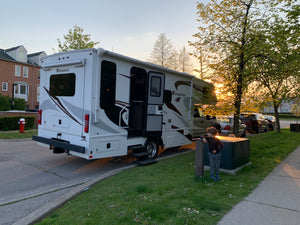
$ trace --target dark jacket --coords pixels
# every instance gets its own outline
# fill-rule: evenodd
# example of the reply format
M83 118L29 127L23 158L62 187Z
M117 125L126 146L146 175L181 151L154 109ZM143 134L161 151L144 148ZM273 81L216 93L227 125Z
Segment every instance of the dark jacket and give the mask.
M209 150L212 154L214 150L216 150L216 154L220 153L223 148L223 144L222 143L218 138L214 137L206 137L208 136L205 137L208 143L209 147Z

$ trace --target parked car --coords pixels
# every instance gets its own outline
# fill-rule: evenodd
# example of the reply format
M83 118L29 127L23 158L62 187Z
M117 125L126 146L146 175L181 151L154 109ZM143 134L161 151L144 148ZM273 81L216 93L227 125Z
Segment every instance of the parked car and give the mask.
M218 117L217 120L219 123L221 127L221 135L229 136L227 135L232 134L233 134L233 128L234 120L233 116L221 116L223 117ZM245 137L246 135L246 126L240 119L239 121L239 137Z
M256 132L257 133L263 131L267 132L269 128L269 122L265 119L263 114L259 113L241 113L240 118L242 122L246 124L247 128L247 130Z
M267 119L269 124L268 123L269 127L269 130L273 130L276 129L276 120L275 116L268 115L264 115L265 119Z
M209 127L215 127L219 132L220 126L217 121L215 116L204 115L203 111L201 109L197 108L195 108L194 111L194 120L193 125L194 123L193 133L193 137L198 137L206 134L206 129Z

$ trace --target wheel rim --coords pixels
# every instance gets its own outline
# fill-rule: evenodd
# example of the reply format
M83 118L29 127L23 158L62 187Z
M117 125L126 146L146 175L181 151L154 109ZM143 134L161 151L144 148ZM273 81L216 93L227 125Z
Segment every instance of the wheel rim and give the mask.
M154 158L156 156L157 152L157 146L155 142L149 142L147 145L147 152L148 152L152 155L149 155L150 158Z

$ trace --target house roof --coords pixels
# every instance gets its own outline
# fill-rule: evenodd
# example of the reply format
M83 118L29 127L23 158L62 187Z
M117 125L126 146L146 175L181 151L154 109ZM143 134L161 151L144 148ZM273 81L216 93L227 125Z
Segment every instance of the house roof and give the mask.
M22 45L14 47L4 50L7 52L15 50L21 47Z
M45 52L43 51L39 52L38 52L26 55L29 57L32 57L40 55Z
M12 57L7 54L6 53L4 49L0 49L0 59L12 61L16 61L16 60L12 58Z
M4 50L5 49L0 49L0 59L10 61L21 63L25 63L24 62L20 62L16 60L12 57L7 54L6 52L9 52L17 49L21 47L23 45L19 45L21 46L18 46ZM30 54L27 55L27 64L33 65L35 66L39 66L38 64L28 58L33 57L39 55L43 53L43 51L39 52Z

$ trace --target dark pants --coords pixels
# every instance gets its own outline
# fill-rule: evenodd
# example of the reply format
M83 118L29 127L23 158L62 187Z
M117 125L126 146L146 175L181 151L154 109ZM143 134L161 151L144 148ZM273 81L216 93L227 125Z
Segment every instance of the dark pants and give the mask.
M216 172L216 177L219 178L219 170L221 158L221 152L217 154L214 154L210 152L208 152L210 165L210 173L211 177L214 177L214 172Z

